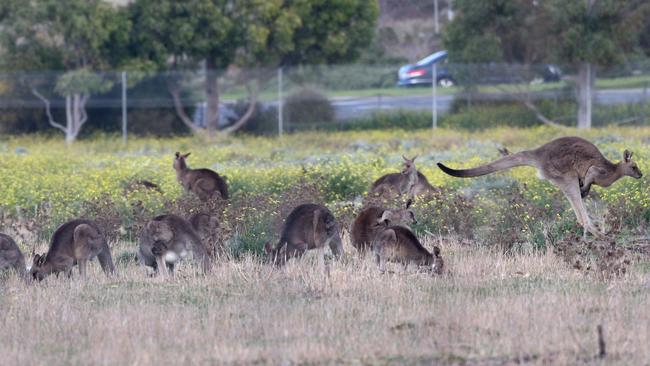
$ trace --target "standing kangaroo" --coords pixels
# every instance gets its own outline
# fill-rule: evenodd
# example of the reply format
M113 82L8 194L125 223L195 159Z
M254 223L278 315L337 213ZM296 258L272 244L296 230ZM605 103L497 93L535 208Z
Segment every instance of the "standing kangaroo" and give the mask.
M72 267L78 264L80 276L86 278L87 262L96 256L106 275L112 274L115 270L109 246L103 234L97 225L92 221L84 219L75 219L60 226L54 233L47 254L43 255L35 254L30 272L33 279L42 280L52 273L65 272L69 278L72 273Z
M588 194L592 183L606 188L623 176L630 176L638 179L642 177L642 173L632 159L632 153L626 149L623 154L623 160L617 163L612 163L603 156L595 145L584 139L577 137L563 137L552 141L536 149L523 151L505 156L491 163L471 169L459 170L451 169L440 163L437 164L445 173L457 177L475 177L519 166L532 166L538 170L538 176L543 179L547 179L561 190L569 201L578 221L586 230L596 236L604 235L592 223L581 199Z
M416 222L415 216L412 210L408 209L391 210L387 210L377 206L370 206L360 212L352 223L350 230L352 244L361 255L369 248L376 234L384 229L391 224L399 224L403 223L407 224Z
M210 256L199 236L188 221L181 217L172 214L158 216L148 222L143 229L140 235L138 256L141 262L147 266L151 267L157 272L163 275L168 271L173 273L175 263L188 256L191 252L195 259L200 262L204 272L210 271L211 261Z
M407 195L409 199L415 198L413 197L436 191L423 174L417 170L415 163L416 155L411 160L403 156L404 161L403 170L399 173L389 173L379 178L372 184L370 192L375 195L386 197L391 197L395 195Z
M387 227L376 235L373 241L372 249L375 254L377 264L381 272L385 272L385 261L403 263L405 272L410 263L430 269L434 273L441 274L443 270L444 264L439 248L435 246L432 254L426 250L411 230L405 227L393 225Z
M335 256L339 257L344 254L340 233L339 226L333 214L324 206L315 204L304 204L296 207L288 216L283 227L280 239L277 245L273 248L268 241L265 245L265 251L268 258L278 266L284 265L289 258L302 256L304 252L310 249L321 249L319 260L324 268L324 248L329 245L329 246Z
M214 195L218 195L223 199L228 199L228 189L227 184L224 178L215 172L209 169L190 169L187 165L185 160L192 153L182 154L176 151L173 166L176 172L178 182L188 191L192 192L198 196L200 200L205 201Z
M0 270L7 268L13 268L20 277L25 278L27 273L26 270L24 256L13 239L8 235L0 233Z

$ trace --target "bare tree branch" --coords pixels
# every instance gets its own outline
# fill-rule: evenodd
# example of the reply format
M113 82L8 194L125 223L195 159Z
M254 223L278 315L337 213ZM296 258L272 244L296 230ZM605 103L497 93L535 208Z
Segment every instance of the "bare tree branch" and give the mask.
M65 133L67 132L67 131L66 127L56 122L53 118L51 111L50 101L46 98L33 87L32 86L31 91L31 92L45 104L45 111L48 118L48 121L50 125L54 127L59 129Z
M221 133L227 135L236 131L245 125L252 116L254 112L257 101L258 91L257 83L253 83L253 85L249 84L248 83L247 87L249 98L249 105L246 111L238 121L232 125L222 130Z
M543 114L535 105L532 100L530 89L527 85L523 91L520 86L514 85L515 90L514 94L516 99L523 103L523 105L533 112L536 118L541 122L545 124L557 128L565 127L564 126L550 119ZM503 92L508 93L512 93L512 90L508 90L500 85L496 87Z
M179 91L177 87L170 82L168 82L168 89L172 97L175 109L177 114L182 121L191 131L195 133L200 133L204 131L201 128L195 125L185 111L182 104Z

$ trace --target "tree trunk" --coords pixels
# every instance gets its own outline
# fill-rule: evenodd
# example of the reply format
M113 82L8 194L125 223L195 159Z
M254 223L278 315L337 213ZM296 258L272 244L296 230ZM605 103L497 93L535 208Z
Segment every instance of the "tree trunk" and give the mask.
M577 127L581 129L587 129L591 128L592 122L593 85L595 73L591 64L587 62L579 64L578 77L576 87L578 107L577 118Z
M209 58L206 61L205 91L207 106L205 115L206 127L208 130L213 132L219 129L219 95L218 72L216 65L213 59Z

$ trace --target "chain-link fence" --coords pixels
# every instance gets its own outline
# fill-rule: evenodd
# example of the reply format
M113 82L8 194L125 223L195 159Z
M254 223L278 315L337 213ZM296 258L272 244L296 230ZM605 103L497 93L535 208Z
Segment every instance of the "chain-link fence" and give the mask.
M17 72L0 74L0 132L7 134L61 130L67 135L87 134L99 131L128 134L175 134L208 127L228 131L236 130L259 134L278 134L312 129L417 128L440 126L454 128L483 128L500 125L524 127L542 123L576 125L576 69L551 65L506 65L502 64L456 65L434 59L412 65L378 65L307 66L271 69L232 69L221 71L191 71L158 73L136 72ZM605 68L594 67L596 77L590 93L593 104L592 120L594 126L609 124L650 124L650 63L636 63Z

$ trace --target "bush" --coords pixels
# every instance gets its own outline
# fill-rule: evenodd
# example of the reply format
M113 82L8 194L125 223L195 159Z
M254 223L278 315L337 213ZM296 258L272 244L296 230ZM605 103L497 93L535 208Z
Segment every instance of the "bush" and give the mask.
M257 102L253 114L249 120L239 131L242 132L257 135L273 135L278 133L278 124L277 119L278 111L277 107L272 106L264 107L261 103ZM238 119L241 118L248 108L248 102L240 100L232 107Z
M416 111L399 109L391 112L378 112L369 117L365 117L348 121L336 127L342 130L362 130L385 129L402 129L407 130L422 129L431 127L432 121L432 114L428 111Z
M286 99L284 107L285 120L291 123L305 124L310 123L331 123L334 119L334 109L327 97L315 90L308 88L302 88L293 93Z

